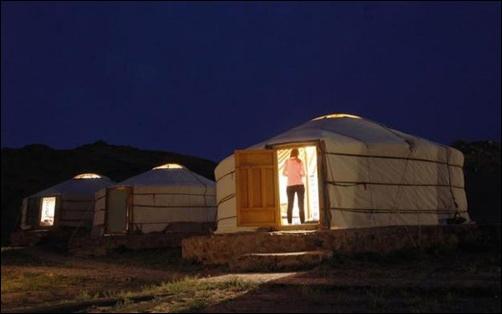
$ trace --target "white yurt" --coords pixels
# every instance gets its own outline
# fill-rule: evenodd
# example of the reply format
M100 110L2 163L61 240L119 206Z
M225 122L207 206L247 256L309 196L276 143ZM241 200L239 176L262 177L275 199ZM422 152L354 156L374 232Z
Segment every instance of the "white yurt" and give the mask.
M351 114L330 114L313 119L301 125L246 149L236 151L219 163L215 170L217 189L218 212L216 233L230 233L243 231L272 230L359 228L398 225L432 225L450 223L470 223L464 186L463 154L456 149L389 128L381 124ZM298 194L294 199L291 222L286 219L288 200L286 193L287 181L281 171L293 148L299 149L299 157L303 162L305 174L302 178L305 189L304 205L305 219L299 222Z
M117 184L101 190L96 193L96 202L93 231L93 236L174 231L201 231L210 228L214 229L216 218L216 191L214 182L193 172L181 165L173 163L169 163L154 168L149 171L130 178Z
M37 229L48 229L60 226L90 228L92 227L94 212L94 196L97 191L115 183L108 178L94 173L83 173L61 183L23 199L21 213L21 222L20 226L22 230Z

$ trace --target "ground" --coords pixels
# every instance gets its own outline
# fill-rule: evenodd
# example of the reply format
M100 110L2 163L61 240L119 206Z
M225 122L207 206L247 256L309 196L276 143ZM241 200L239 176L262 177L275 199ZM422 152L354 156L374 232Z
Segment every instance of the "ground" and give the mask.
M1 288L2 312L22 307L47 306L58 304L75 304L69 309L87 312L348 312L501 312L500 297L500 250L496 248L438 248L426 251L416 249L397 252L385 255L363 254L352 256L337 255L313 270L287 273L234 274L223 268L210 268L181 261L179 250L161 250L117 252L105 257L95 258L76 258L42 248L14 249L2 249ZM108 298L116 301L111 304L101 304L97 301Z

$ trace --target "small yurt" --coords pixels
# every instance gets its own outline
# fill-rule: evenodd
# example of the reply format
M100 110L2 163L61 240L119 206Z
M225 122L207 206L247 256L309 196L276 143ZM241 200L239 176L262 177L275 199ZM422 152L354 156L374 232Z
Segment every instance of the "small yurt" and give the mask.
M193 172L181 165L173 163L169 163L157 167L112 186L101 190L96 193L96 202L93 233L94 236L106 235L135 234L172 231L201 231L214 229L216 217L216 191L214 182Z
M39 229L48 229L60 226L90 228L92 227L94 212L94 196L97 191L115 183L108 178L94 173L83 173L61 183L23 199L21 214L21 222L20 226L22 230Z
M316 118L249 148L236 151L219 163L215 170L217 189L218 212L216 233L230 233L243 231L272 230L359 228L399 225L429 225L470 222L464 188L463 154L456 149L395 130L373 121L349 114L331 114ZM286 193L287 181L282 170L294 147L298 149L304 170L302 181L304 188L304 215L301 222L299 218L298 193L294 198L291 222L287 218L288 197Z

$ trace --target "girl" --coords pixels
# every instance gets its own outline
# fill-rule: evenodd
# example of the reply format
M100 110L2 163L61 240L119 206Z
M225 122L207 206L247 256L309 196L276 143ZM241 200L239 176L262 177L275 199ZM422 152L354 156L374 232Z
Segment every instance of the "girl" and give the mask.
M291 224L292 222L292 212L294 201L294 196L296 192L298 196L298 200L300 219L301 223L303 224L305 220L304 207L304 198L305 190L302 179L305 175L303 163L298 157L299 153L298 148L293 148L290 154L290 157L285 163L283 171L283 175L288 177L287 188L288 204L287 211L287 215L288 223Z

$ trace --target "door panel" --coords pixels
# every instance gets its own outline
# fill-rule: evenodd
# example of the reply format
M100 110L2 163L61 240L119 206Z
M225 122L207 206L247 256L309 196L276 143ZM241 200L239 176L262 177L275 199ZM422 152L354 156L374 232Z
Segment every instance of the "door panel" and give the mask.
M238 226L276 226L278 222L278 205L276 155L275 150L267 149L261 150L240 150L235 152L236 172L236 189L237 211L237 220Z
M106 214L106 233L112 234L121 233L127 233L128 215L128 201L130 193L130 188L114 188L107 191Z

